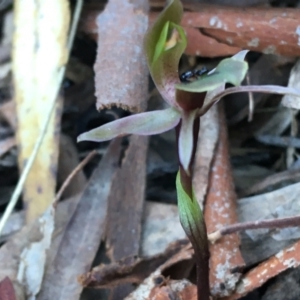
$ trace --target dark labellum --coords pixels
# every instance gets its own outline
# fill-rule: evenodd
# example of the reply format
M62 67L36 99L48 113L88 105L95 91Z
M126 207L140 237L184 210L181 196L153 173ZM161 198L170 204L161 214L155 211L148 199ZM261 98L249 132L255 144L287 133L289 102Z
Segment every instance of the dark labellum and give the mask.
M201 76L209 72L209 70L205 67L202 68L198 70L193 70L187 71L181 74L180 77L181 82L190 82L192 78L193 79L196 79Z

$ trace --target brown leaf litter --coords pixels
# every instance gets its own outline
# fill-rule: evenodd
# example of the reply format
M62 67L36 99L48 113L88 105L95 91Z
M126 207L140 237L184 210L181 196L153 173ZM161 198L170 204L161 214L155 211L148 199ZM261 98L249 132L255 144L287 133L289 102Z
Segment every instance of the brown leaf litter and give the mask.
M111 288L116 286L120 284L128 283L132 283L139 284L153 272L170 258L180 251L184 246L188 243L187 240L182 240L174 243L170 245L164 252L153 256L142 258L136 257L138 256L127 257L116 262L106 265L101 264L101 265L95 267L89 272L80 276L79 280L82 285L87 287L102 288Z
M96 106L98 110L115 106L134 112L145 111L148 91L148 70L145 58L143 52L143 39L148 26L148 6L147 1L110 0L104 10L97 18L98 34L98 46L96 62L94 67L95 71L95 82L97 101Z
M141 234L142 219L144 203L144 198L146 183L146 159L148 143L148 137L140 136L131 136L129 140L129 146L125 151L124 156L121 162L121 166L113 180L111 191L108 200L108 209L106 217L106 228L105 237L108 257L114 262L126 257L139 254ZM121 286L112 291L112 299L122 299L133 290L131 286ZM130 176L127 175L130 171Z
M243 276L240 282L237 286L236 292L232 295L221 300L236 300L247 294L257 288L261 286L269 280L277 275L290 268L295 268L300 266L300 240L290 247L286 248L259 265L247 273Z
M188 36L188 45L186 49L186 54L207 57L214 57L231 55L237 52L242 48L268 54L274 54L290 56L298 56L300 52L299 38L300 34L298 29L300 14L299 10L291 8L257 7L249 7L245 10L243 7L234 7L192 3L184 5L186 10L182 20L182 24ZM81 21L80 29L90 34L95 34L96 30L95 19L95 8L100 12L100 7L96 8L94 4L90 9L86 8ZM150 23L154 21L158 16L158 12L150 12Z
M125 298L125 300L138 300L143 299L152 300L157 299L166 300L177 299L176 297L183 300L190 300L194 298L179 298L181 293L189 296L196 292L196 286L191 284L188 280L180 280L176 281L168 280L163 274L167 269L181 262L187 262L193 259L194 252L190 244L182 249L171 257L140 284L135 291ZM193 290L191 293L191 285Z
M204 213L207 229L209 233L217 230L226 225L237 223L236 204L237 197L236 197L229 158L225 116L223 110L223 106L219 104L218 107L219 132L218 141L211 169ZM235 233L224 237L216 243L210 245L210 287L212 296L229 296L235 289L235 287L241 275L241 268L245 265L239 249L240 243L239 235Z
M52 243L52 247L50 251L51 257L49 257L41 291L37 299L41 300L50 298L55 299L73 299L79 296L83 287L75 280L78 275L89 270L99 247L104 231L108 197L111 187L112 178L114 177L118 168L118 162L120 158L121 149L120 140L116 139L110 145L106 153L94 171L86 187L81 196L74 212L66 227L63 231L58 246Z

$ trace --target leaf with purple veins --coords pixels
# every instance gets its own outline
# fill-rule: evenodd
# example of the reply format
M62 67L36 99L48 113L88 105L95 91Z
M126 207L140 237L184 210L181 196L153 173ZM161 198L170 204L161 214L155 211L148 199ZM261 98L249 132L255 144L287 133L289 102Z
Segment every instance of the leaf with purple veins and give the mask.
M123 136L131 134L144 135L152 135L161 133L169 130L175 127L179 123L180 119L180 113L176 109L172 108L167 108L169 109L147 112L141 113L133 115L123 118L117 120L106 124L94 129L79 135L78 142L83 141L90 141L101 142L110 140L114 138Z

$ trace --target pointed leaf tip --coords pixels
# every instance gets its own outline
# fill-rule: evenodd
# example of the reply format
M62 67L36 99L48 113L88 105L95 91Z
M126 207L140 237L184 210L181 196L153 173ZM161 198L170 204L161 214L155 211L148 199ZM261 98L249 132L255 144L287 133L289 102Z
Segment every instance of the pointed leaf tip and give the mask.
M190 83L185 83L177 84L176 87L177 89L186 91L191 92L199 92L212 91L218 88L226 83L230 83L236 86L240 85L245 77L248 70L248 63L244 59L248 51L244 50L229 58L223 59L214 70L210 71L207 76L198 79Z
M247 54L248 54L249 50L243 50L239 52L232 56L231 58L237 60L244 61Z

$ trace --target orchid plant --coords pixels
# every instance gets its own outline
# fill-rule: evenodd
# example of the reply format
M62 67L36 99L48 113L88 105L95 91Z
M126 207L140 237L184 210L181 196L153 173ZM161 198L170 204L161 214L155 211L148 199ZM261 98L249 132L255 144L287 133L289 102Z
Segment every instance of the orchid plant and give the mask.
M195 154L200 123L200 117L207 112L209 108L227 94L247 91L283 94L287 93L300 96L300 92L294 89L275 86L240 86L248 70L248 64L244 60L248 51L244 50L229 58L222 60L215 69L191 82L181 83L178 74L178 67L180 59L187 45L187 39L184 31L180 24L183 13L182 3L178 0L169 0L167 5L153 25L146 34L144 42L144 49L151 76L158 90L164 99L170 105L167 109L141 113L133 115L111 122L80 135L78 141L91 141L102 142L118 137L131 134L144 135L152 135L162 133L175 127L177 136L177 145L179 161L179 170L176 181L179 213L181 223L194 248L197 268L198 299L208 300L210 295L209 288L208 264L209 256L207 234L201 209L193 191L192 182L192 166ZM227 82L236 87L224 89Z

